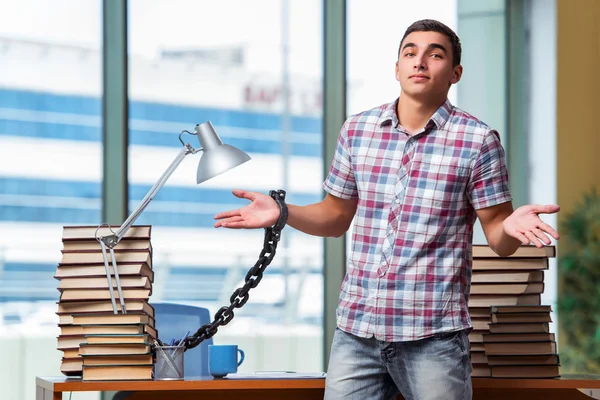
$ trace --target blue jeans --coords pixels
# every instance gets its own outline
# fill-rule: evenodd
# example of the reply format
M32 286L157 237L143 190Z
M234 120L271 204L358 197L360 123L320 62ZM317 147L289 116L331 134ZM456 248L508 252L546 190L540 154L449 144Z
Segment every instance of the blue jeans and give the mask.
M394 399L399 393L407 400L472 400L471 374L468 334L465 330L440 334L421 340L405 342L382 342L374 338L364 339L336 329L332 345L326 380L325 400L347 399L351 400Z

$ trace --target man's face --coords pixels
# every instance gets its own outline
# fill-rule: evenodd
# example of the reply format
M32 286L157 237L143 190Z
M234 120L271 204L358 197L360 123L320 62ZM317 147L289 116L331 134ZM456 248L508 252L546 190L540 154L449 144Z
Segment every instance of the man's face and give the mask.
M402 91L412 97L432 100L446 97L451 84L457 83L460 79L462 72L462 66L452 67L452 53L450 41L445 35L437 32L412 32L402 41L400 52L396 66L396 78L400 83Z

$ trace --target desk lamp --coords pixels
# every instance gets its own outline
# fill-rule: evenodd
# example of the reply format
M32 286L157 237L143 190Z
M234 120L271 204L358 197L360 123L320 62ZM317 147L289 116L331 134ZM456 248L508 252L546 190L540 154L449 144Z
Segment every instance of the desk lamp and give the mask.
M127 313L118 274L118 270L115 259L114 248L121 240L139 216L153 199L185 157L185 156L203 151L197 171L197 183L199 184L244 163L251 159L246 153L222 142L211 123L208 121L201 124L196 125L194 134L185 130L180 133L179 139L183 146L176 158L145 196L137 207L124 222L117 232L111 231L110 235L100 236L96 230L96 238L101 245L111 299L114 313L118 314L113 288L108 259L108 253L110 253L122 313ZM193 334L178 341L175 345L184 347L185 350L198 346L201 342L215 335L219 326L228 324L234 316L234 309L242 307L249 300L249 291L257 286L262 278L264 271L274 258L282 230L286 225L288 213L284 190L272 190L268 193L280 209L280 215L273 227L266 227L262 250L256 263L248 272L245 278L245 284L234 291L230 298L230 305L221 307L215 314L213 321L202 326ZM181 139L184 133L198 136L200 148L196 149Z
M184 130L178 135L183 147L171 164L145 196L137 207L123 223L118 231L106 236L95 236L101 245L109 287L109 289L113 288L108 261L108 252L110 254L122 312L127 313L123 297L115 258L114 249L144 210L154 198L183 160L187 155L203 152L198 165L196 180L198 184L210 179L242 164L251 159L246 153L232 146L223 143L214 128L210 121L195 125L195 133ZM197 136L200 143L200 148L196 149L181 139L184 133ZM117 308L113 289L109 290L114 313L117 314Z

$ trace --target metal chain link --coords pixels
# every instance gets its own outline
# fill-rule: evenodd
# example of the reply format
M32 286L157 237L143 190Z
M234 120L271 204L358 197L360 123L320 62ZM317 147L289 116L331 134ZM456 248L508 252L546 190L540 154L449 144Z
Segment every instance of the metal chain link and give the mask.
M256 263L247 273L245 279L245 284L234 291L230 298L230 305L221 307L215 314L214 319L211 323L204 324L192 335L186 337L184 346L185 350L193 348L197 346L203 341L212 337L216 334L219 327L226 325L234 318L234 309L243 307L249 299L249 291L258 286L263 276L264 271L272 261L276 253L277 245L280 239L281 232L287 220L287 208L285 204L285 190L279 190L275 191L273 190L268 193L276 202L280 209L280 216L276 224L272 227L265 228L265 232L263 248ZM180 345L181 341L174 343L174 345Z

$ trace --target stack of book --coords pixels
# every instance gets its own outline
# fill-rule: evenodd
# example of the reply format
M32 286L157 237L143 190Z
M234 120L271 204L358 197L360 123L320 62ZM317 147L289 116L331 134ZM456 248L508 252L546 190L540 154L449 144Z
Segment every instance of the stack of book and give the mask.
M492 373L487 358L484 345L483 336L489 333L491 319L490 308L494 306L539 306L541 302L541 295L544 290L544 270L548 269L549 257L555 257L555 247L551 246L540 248L533 246L521 246L511 257L498 257L488 246L478 245L473 245L473 270L469 303L469 311L473 325L473 329L469 336L471 347L470 352L473 369L472 377L491 377Z
M108 272L105 263L102 248L96 237L111 235L109 227L81 226L64 226L63 231L63 247L61 260L57 267L55 277L59 281L58 288L60 295L58 305L59 326L58 349L63 352L61 372L68 376L83 376L84 380L152 379L152 362L151 343L157 336L154 320L154 309L148 302L151 293L154 276L152 268L152 247L150 241L151 226L132 226L123 238L113 249L117 268L115 273L110 252L107 252ZM115 232L119 227L111 227Z
M489 333L483 335L485 353L492 377L511 378L517 377L528 378L552 378L560 376L559 369L559 358L554 334L550 332L549 325L551 321L551 306L539 305L541 306L495 306L491 308L491 322L489 326Z

